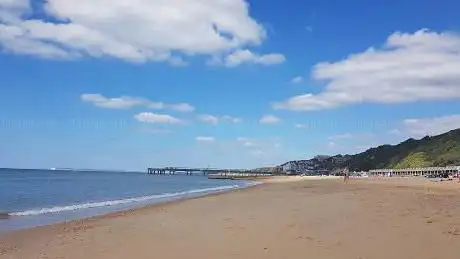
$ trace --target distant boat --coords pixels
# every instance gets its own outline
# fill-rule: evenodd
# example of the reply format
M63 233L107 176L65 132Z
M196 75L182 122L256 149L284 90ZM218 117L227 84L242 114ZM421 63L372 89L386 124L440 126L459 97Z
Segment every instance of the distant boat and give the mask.
M54 168L50 168L50 170L54 170L53 171L57 169L53 167Z

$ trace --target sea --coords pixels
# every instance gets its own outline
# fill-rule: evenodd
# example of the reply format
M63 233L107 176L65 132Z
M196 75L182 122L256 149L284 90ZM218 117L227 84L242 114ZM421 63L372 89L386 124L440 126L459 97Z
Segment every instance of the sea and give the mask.
M90 217L179 199L190 198L247 187L258 183L254 182L234 180L210 180L206 176L196 175L148 175L143 172L89 171L67 170L48 170L0 169L0 234L12 231Z

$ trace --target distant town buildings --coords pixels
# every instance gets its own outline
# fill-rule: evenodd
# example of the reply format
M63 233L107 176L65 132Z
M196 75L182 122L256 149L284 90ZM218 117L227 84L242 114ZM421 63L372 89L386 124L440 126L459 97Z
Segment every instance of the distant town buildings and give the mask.
M281 169L283 173L292 174L301 173L315 169L315 166L313 162L309 160L299 160L295 161L290 161L285 163L281 165Z
M334 169L343 166L349 157L339 155L337 156L317 156L311 159L305 160L297 160L289 161L279 166L282 173L287 174L302 174L315 175L330 174L335 173Z

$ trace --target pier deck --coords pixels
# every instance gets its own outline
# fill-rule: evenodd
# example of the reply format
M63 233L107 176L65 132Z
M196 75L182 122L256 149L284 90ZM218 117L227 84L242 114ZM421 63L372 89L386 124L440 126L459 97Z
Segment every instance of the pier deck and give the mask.
M177 174L194 175L201 175L208 176L209 179L240 179L244 178L265 177L273 176L273 172L263 172L254 170L242 169L231 169L209 168L199 168L177 167L165 167L161 168L147 168L147 174L152 175L173 175Z

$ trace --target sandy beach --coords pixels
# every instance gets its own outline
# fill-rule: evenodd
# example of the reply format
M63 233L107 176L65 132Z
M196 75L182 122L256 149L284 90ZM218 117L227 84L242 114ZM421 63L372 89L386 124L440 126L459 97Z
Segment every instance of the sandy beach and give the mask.
M404 179L353 179L346 185L339 179L319 179L312 181L307 178L278 178L270 180L266 184L238 191L160 205L83 220L15 232L0 237L0 258L87 258L110 259L142 258L195 259L263 258L316 259L376 258L458 259L460 254L460 183L434 183L426 180Z

